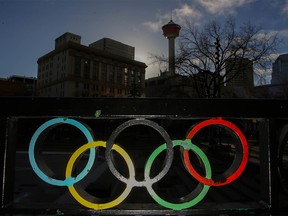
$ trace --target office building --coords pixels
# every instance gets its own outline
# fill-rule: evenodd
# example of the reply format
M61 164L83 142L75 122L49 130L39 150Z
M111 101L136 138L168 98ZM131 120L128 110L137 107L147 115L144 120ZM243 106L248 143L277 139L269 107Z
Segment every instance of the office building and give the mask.
M37 79L33 77L28 77L22 76L14 75L7 78L0 78L0 96L35 96L36 87L37 83Z
M246 58L232 58L228 60L227 61L225 65L225 79L226 83L225 84L221 89L221 97L224 98L251 98L252 96L251 94L254 88L254 75L253 62L250 60Z
M283 54L278 57L272 65L272 75L271 84L273 85L284 84L288 84L288 54Z
M145 80L145 68L147 67L145 63L134 60L134 47L130 46L108 38L104 38L87 46L81 44L81 36L68 32L55 39L55 49L38 59L38 79L37 88L38 96L67 97L124 97L135 96L139 97L144 96Z
M251 88L254 87L254 78L253 62L250 60L246 58L232 58L228 60L227 61L225 67L226 78L227 82L226 86L240 86L247 87Z

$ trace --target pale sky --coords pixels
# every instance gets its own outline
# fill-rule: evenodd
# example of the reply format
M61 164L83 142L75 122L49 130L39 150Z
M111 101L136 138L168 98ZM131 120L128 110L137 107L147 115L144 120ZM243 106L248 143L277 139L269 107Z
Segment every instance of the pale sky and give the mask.
M151 65L149 57L150 53L158 55L168 55L168 41L162 34L161 27L169 22L172 16L173 21L181 26L187 18L199 26L212 19L219 19L228 14L233 14L240 25L248 21L268 32L278 32L285 42L276 55L288 52L288 0L0 0L0 77L5 78L14 75L18 75L30 77L37 77L37 59L54 49L55 39L64 33L69 32L80 35L82 45L88 45L104 37L110 38L135 47L135 59L147 64L146 78L158 76L160 67L156 65Z

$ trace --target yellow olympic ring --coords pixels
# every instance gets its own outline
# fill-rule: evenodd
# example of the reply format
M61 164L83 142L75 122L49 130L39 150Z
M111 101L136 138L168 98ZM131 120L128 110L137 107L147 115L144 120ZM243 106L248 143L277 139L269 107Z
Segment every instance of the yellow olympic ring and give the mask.
M131 159L125 150L123 149L119 146L115 144L114 144L112 149L119 153L124 159L128 167L129 171L129 178L126 183L126 187L122 194L112 201L105 203L101 204L88 201L88 199L86 199L79 194L75 188L74 185L68 186L68 188L73 197L81 204L86 207L97 210L106 209L113 207L121 203L129 194L134 185L135 181L135 170ZM92 141L82 146L76 150L70 158L67 165L65 174L67 179L68 178L74 178L70 175L72 174L73 166L76 160L82 153L91 148L100 147L106 147L106 142L100 141ZM86 171L89 172L89 170Z

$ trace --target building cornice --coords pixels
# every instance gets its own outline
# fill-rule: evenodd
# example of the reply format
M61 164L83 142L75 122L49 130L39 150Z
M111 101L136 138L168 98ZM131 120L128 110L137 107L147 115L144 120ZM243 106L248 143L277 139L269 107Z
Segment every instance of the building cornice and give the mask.
M148 67L147 66L145 63L131 59L118 55L111 53L107 51L94 48L79 44L71 42L67 42L67 43L40 57L37 61L38 64L43 61L50 57L54 56L56 54L61 52L65 50L71 49L73 50L74 49L78 51L81 51L88 54L89 55L93 55L111 59L114 60L120 61L124 63L130 64L144 68Z

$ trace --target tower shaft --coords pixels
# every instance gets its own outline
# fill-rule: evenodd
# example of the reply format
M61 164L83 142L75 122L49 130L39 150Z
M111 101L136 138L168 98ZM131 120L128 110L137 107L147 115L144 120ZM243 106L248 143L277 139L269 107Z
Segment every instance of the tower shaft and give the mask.
M175 39L174 37L170 37L169 39L168 37L169 54L169 76L174 76L175 74Z

